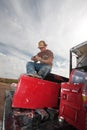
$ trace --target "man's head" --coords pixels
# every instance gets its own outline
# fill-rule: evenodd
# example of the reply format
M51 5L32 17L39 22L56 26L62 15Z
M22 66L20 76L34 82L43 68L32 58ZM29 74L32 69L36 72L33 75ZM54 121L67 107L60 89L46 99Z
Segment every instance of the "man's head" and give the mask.
M46 46L48 45L44 42L46 41L39 41L38 43L38 47L39 49L44 48L48 47Z

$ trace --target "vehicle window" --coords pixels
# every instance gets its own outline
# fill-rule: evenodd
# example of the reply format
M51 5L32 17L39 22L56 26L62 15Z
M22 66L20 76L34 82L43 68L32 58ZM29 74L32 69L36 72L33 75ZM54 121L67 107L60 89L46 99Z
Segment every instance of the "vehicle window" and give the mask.
M85 77L87 74L87 73L79 71L80 70L75 70L73 74L72 73L71 81L69 82L74 83L84 83L85 81Z

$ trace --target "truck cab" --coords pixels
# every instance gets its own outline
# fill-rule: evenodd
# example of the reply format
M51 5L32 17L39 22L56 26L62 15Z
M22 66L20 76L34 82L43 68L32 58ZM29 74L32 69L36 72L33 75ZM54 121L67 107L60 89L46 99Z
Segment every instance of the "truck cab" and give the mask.
M69 81L66 83L61 83L61 93L60 110L60 116L62 116L68 123L72 125L79 130L87 130L87 107L84 106L87 106L87 75L87 42L84 42L70 49L70 74ZM83 97L83 93L85 91L85 101L84 103ZM84 87L85 85L85 89Z

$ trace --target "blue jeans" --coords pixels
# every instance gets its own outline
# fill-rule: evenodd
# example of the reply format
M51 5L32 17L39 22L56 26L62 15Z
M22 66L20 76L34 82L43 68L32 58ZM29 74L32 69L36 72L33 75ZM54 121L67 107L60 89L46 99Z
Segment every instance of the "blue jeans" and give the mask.
M49 73L50 73L52 67L49 65L41 63L32 62L28 62L26 66L26 69L27 73L36 74L36 73L40 76L42 76L42 78L46 78L44 77Z

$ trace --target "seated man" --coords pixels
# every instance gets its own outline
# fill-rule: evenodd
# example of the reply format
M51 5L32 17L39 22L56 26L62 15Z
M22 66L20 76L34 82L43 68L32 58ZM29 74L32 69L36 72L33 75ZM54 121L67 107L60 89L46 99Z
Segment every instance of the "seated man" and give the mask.
M46 49L47 45L45 42L46 41L41 41L38 43L38 47L40 50L39 54L38 52L37 55L32 57L31 60L33 61L28 62L26 66L27 74L37 77L43 78L44 79L47 74L50 73L52 66L53 59L54 55L53 57L53 52L50 50Z

